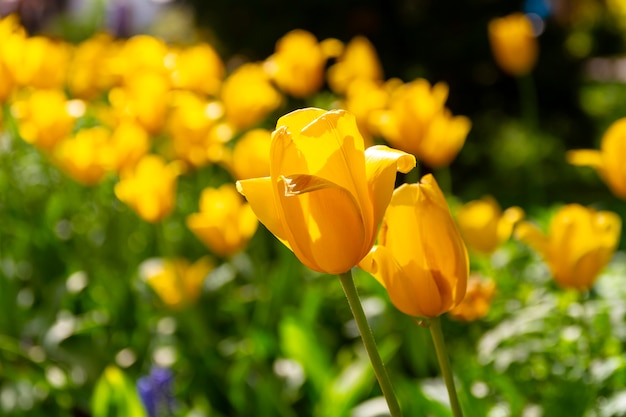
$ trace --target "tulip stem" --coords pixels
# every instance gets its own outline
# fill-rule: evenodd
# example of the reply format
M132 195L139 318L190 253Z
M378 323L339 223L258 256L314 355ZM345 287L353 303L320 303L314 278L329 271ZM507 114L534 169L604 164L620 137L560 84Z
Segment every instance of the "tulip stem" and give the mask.
M385 367L378 350L376 344L373 334L366 317L350 270L339 275L342 286L355 320L373 368L392 417L401 417L401 410Z
M429 319L429 327L435 348L437 357L446 386L448 393L451 407L454 417L462 417L463 415L458 399L452 372L445 345L441 324L441 319L439 316Z

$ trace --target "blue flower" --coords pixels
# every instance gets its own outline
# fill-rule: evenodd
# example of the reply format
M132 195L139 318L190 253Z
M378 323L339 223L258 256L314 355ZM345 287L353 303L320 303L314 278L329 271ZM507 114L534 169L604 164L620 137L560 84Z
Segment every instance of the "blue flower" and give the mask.
M149 417L166 417L172 415L175 405L174 397L172 391L172 384L174 377L172 370L164 368L153 368L148 376L141 377L137 382L137 388L140 398Z

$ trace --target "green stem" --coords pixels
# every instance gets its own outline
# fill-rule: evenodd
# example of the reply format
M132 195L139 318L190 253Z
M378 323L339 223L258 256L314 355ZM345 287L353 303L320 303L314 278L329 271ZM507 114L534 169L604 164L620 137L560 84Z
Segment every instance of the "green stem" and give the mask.
M431 318L429 327L435 348L437 357L447 389L453 414L456 417L462 417L463 415L458 399L453 377L451 368L447 354L442 330L440 317Z
M401 417L401 410L385 367L377 348L375 340L361 304L351 271L348 271L339 275L342 286L360 333L367 352L383 394L386 400L392 417Z

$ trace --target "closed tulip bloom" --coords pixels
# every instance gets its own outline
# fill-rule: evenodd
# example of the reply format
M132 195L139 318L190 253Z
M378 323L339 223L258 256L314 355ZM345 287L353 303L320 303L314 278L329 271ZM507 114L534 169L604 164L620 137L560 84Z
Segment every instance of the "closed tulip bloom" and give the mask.
M210 187L203 190L200 201L200 212L192 214L187 217L187 226L206 246L216 254L223 257L228 257L236 254L242 250L257 229L258 221L249 204L245 203L233 184L227 183L216 189Z
M277 109L282 101L282 96L272 85L268 76L261 65L256 63L248 63L239 67L227 77L222 86L220 96L224 106L226 120L238 130L246 129L260 122L271 112Z
M484 279L478 274L472 274L469 278L465 296L461 303L451 310L449 313L452 318L456 320L468 322L474 321L485 317L488 313L490 309L492 300L495 294L496 286L494 281L490 279Z
M357 36L352 38L345 48L342 55L338 58L336 63L329 68L327 77L329 85L333 91L339 94L345 94L352 82L356 80L365 80L377 82L382 82L383 78L383 70L375 48L367 38L363 36Z
M365 150L354 116L343 110L326 111L312 107L292 112L280 118L273 133L270 154L270 176L238 181L238 190L246 196L259 220L278 238L293 251L300 261L313 270L331 274L340 274L348 271L368 253L374 242L378 226L391 197L394 186L396 171L407 172L415 166L414 156L383 146L374 146Z
M274 54L267 58L264 65L265 69L281 90L294 97L302 98L310 96L319 90L324 81L324 74L326 59L321 46L316 37L308 31L297 29L288 33L277 42Z
M591 166L596 170L613 193L620 198L626 200L626 118L621 118L613 123L607 130L603 136L599 150L573 150L568 152L566 156L569 163L581 166Z
M213 47L205 43L201 43L183 49L172 54L174 67L171 75L174 87L208 95L216 96L218 92L225 74L225 69L222 60Z
M122 172L121 179L115 186L115 195L123 202L131 207L140 217L149 222L157 222L168 216L174 208L176 199L176 180L181 171L180 164L175 162L168 164L161 156L149 154L141 158L134 169Z
M76 119L73 114L71 106L72 102L68 100L62 90L52 89L54 90L35 90L25 99L14 102L11 110L18 122L20 136L27 142L45 151L51 151L56 144L71 134Z
M140 267L140 275L159 297L165 305L173 309L179 309L195 302L200 296L202 285L208 274L214 269L214 265L209 257L204 257L191 264L188 260L182 258L170 259L150 259L142 263Z
M547 235L534 225L528 222L520 223L515 230L515 236L539 253L547 264L555 281L562 287L585 291L592 287L599 274L612 258L618 244L621 230L621 220L619 216L609 211L599 211L576 204L568 204L558 210L551 220Z
M248 131L242 137L238 139L233 149L232 158L231 169L238 180L262 177L270 175L270 163L271 131L259 128Z
M12 70L7 59L11 60L14 53L22 48L26 38L26 34L24 29L20 24L17 15L13 14L0 19L0 39L3 39L0 43L0 103L6 101L13 92L16 86L16 80Z
M469 261L466 248L451 214L444 196L433 176L427 173L418 184L404 184L395 190L381 226L377 244L359 265L363 269L371 274L385 287L393 304L405 314L416 317L433 318L449 311L461 302L465 295L469 269Z
M515 13L504 17L491 20L488 26L488 32L491 49L497 64L503 71L513 76L522 76L530 72L533 68L537 60L538 52L538 45L531 21L522 13Z
M67 80L68 87L73 96L79 97L85 99L93 99L98 95L111 88L118 82L119 78L111 72L111 62L114 58L117 51L120 47L118 42L109 34L99 33L80 43L75 49L69 64Z
M505 241L510 238L514 225L524 217L524 213L522 209L518 207L513 207L506 209L503 213L498 202L491 196L486 196L480 199L468 202L458 209L456 216L457 223L463 238L468 247L475 251L486 254L491 254Z
M98 127L87 128L79 130L75 135L60 142L55 150L53 161L64 171L71 177L78 182L85 185L94 185L100 182L107 172L108 165L107 156L107 149L110 138L110 133L105 127L97 126Z

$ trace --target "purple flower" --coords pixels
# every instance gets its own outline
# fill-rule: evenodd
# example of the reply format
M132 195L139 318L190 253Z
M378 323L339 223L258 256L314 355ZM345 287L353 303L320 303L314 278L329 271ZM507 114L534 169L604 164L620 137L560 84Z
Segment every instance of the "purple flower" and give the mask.
M168 369L155 367L151 371L149 375L140 378L137 382L137 388L140 398L149 417L165 417L173 415L175 404L174 397L172 391L172 384L174 376L172 371Z

